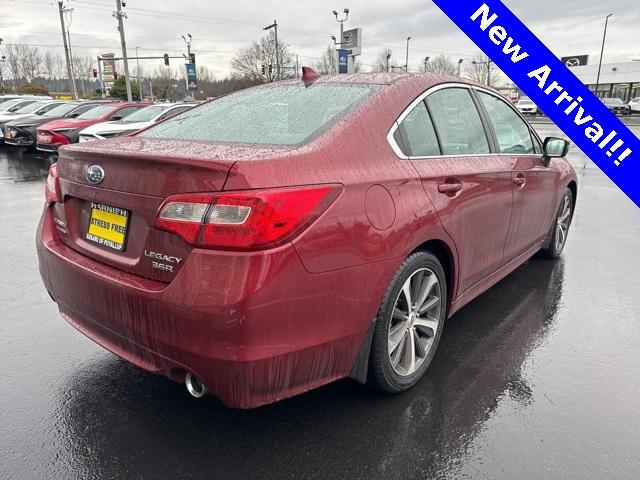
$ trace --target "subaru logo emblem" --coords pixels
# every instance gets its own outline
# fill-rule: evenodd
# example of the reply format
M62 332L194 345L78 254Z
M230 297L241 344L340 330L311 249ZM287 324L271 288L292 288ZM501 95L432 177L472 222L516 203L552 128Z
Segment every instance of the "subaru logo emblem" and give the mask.
M86 178L89 183L96 185L103 181L104 177L105 177L105 173L102 167L98 165L92 165L87 168L86 174Z

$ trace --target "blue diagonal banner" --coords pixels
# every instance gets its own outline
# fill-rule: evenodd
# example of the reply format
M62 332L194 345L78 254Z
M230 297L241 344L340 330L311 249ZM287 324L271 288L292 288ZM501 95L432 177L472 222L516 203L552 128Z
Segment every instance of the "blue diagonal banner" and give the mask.
M640 206L640 140L613 114L602 103L504 4L498 0L432 0L485 54L553 120L556 124L636 205Z

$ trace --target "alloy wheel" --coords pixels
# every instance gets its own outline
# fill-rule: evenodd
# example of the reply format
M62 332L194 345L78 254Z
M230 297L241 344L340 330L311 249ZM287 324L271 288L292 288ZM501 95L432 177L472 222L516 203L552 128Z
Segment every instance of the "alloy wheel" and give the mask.
M571 219L571 198L567 195L563 198L563 203L559 214L556 223L555 243L556 251L561 251L566 240Z
M406 280L395 302L388 333L388 353L391 364L396 373L402 376L407 376L412 374L417 370L427 357L433 345L439 327L442 305L442 300L440 284L435 273L430 268L421 268L412 273L410 277Z

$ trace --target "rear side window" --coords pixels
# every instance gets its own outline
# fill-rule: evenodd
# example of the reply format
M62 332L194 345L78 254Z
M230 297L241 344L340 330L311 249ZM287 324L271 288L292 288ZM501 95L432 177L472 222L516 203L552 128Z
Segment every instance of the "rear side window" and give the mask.
M440 149L434 127L424 102L420 102L404 119L399 125L399 129L402 140L401 144L401 148L406 156L414 157L429 156L436 156L440 155Z
M317 82L308 88L303 84L272 84L239 91L199 106L147 129L139 136L169 139L279 145L301 145L307 143L338 121L380 89L378 85Z
M510 154L531 154L535 152L530 129L526 123L506 102L492 95L482 92L477 92L479 98L486 110L495 132L500 152Z
M427 103L440 139L443 155L462 155L485 154L490 152L488 140L479 114L470 92L463 88L446 88L430 94L427 98Z
M188 105L190 106L185 106L173 108L168 111L164 113L159 117L158 116L157 122L162 121L177 115L182 112L187 110L194 107L192 106L194 105Z

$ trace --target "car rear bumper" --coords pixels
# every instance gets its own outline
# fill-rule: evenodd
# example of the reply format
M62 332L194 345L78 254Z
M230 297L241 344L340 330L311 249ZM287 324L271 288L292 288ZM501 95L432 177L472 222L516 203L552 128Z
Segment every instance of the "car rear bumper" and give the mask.
M46 288L58 304L61 313L68 322L97 343L135 365L181 382L187 370L200 378L212 394L231 407L251 408L286 398L350 374L370 322L375 316L382 292L374 283L361 279L383 274L383 263L321 274L310 274L304 268L293 247L288 245L266 252L242 254L194 250L172 282L167 284L129 274L96 261L71 249L58 239L50 208L46 207L38 230L37 245L40 271Z

